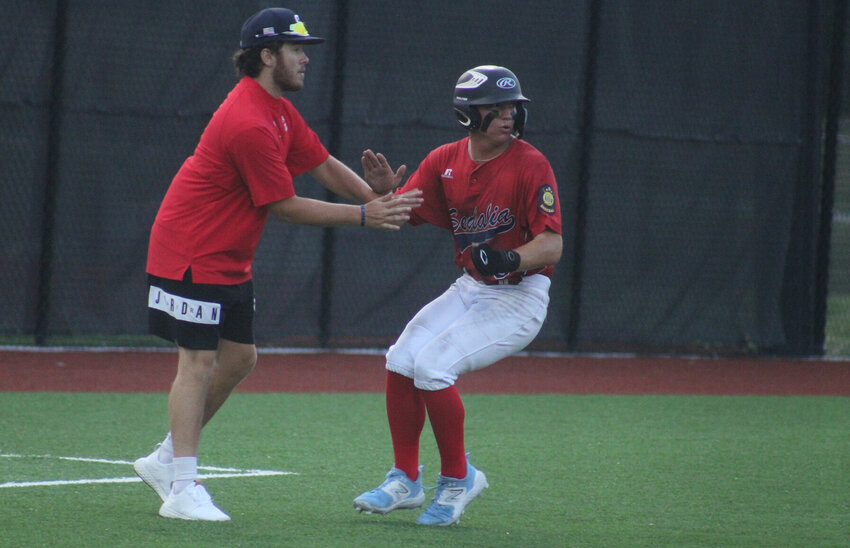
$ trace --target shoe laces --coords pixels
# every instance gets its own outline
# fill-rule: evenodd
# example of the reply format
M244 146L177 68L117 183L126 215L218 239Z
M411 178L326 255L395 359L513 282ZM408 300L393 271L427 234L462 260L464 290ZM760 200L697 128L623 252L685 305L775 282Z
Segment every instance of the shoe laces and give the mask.
M404 471L394 467L387 473L385 481L382 484L378 489L381 489L393 481L400 481L403 483L409 483L415 485L420 481L424 467L423 465L420 465L418 469L418 480L411 480Z
M437 484L433 486L423 486L424 489L429 491L437 489L443 489L448 487L452 487L455 483L456 484L464 482L467 478L453 478L440 474L437 481ZM467 464L468 466L469 461L470 453L468 452L466 454ZM467 466L467 471L470 469Z
M160 450L163 443L157 443L154 449L153 456L154 454L154 460L156 464L163 466L169 465L170 463L165 462L160 458L161 456Z
M191 489L190 496L197 502L201 503L208 502L212 502L212 498L201 482L196 480L185 488L187 489Z

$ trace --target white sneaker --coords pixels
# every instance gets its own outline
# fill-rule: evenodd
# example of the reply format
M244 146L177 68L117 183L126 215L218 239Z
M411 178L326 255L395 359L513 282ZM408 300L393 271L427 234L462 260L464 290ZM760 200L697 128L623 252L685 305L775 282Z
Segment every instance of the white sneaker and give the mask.
M159 447L149 455L138 459L134 463L134 469L137 475L150 487L158 494L162 501L165 501L171 490L171 485L173 478L173 465L161 463L158 458L158 453Z
M159 511L159 515L164 517L191 520L220 521L227 521L231 518L216 506L204 486L196 480L179 493L170 492Z

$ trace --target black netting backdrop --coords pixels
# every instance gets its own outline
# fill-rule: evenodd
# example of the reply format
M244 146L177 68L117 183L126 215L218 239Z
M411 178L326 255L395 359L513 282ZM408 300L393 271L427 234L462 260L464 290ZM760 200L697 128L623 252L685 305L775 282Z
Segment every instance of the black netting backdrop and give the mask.
M811 353L816 336L792 328L811 321L815 260L799 255L815 245L817 210L802 196L819 194L821 142L815 130L823 124L828 41L820 38L828 28L833 1L796 2L545 1L442 2L326 0L288 4L326 44L310 46L306 89L290 97L333 153L359 173L360 151L371 147L412 172L428 150L464 135L451 114L451 92L459 74L477 64L510 66L530 100L526 139L549 157L559 183L564 225L564 254L553 281L549 317L533 348L559 350L652 349ZM78 1L23 3L3 0L0 24L0 253L2 257L0 334L37 337L146 334L145 256L150 225L173 174L193 149L207 121L236 81L230 62L243 20L269 3L224 1L143 3ZM398 233L285 225L270 219L254 261L258 342L265 345L383 346L392 342L412 315L457 278L449 232L430 227L405 227ZM325 190L307 175L295 182L299 194L325 200Z
M601 18L588 207L587 246L580 341L665 346L777 347L785 343L780 311L784 256L788 245L794 183L799 176L800 137L804 128L806 65L798 52L806 41L807 20L792 3L766 10L756 1L718 7L716 3L648 2L604 9Z
M3 52L0 66L0 176L0 278L3 312L0 316L0 329L9 332L33 332L35 328L43 215L43 204L47 174L46 160L48 147L50 60L53 47L50 22L54 19L53 6L45 2L31 8L19 3L5 2L0 20L0 46ZM31 18L47 23L30 29L26 41L19 39Z

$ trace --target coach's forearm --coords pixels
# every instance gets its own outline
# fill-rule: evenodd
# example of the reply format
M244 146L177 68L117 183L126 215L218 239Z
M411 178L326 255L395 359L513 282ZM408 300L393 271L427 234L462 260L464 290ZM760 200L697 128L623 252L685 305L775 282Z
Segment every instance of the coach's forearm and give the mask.
M329 156L327 160L309 172L318 181L326 188L332 192L355 202L366 203L378 196L358 174L333 156Z
M360 206L356 205L331 203L304 197L294 196L287 199L270 204L270 211L275 218L283 222L306 225L327 227L332 226L357 225L361 224L361 211Z

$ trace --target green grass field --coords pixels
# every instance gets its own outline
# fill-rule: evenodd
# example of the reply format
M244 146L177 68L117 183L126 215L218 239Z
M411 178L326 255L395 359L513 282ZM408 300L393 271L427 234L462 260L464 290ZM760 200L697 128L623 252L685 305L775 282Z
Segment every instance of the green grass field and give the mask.
M296 472L292 475L207 479L205 483L217 501L234 519L226 523L199 523L158 518L159 498L141 483L87 483L20 487L12 483L133 477L130 461L150 451L166 432L165 394L1 393L0 400L0 544L7 546L444 546L846 546L850 540L850 477L848 473L850 398L814 397L612 396L537 395L533 396L467 395L467 447L475 464L487 473L491 487L468 508L459 526L435 529L415 525L416 511L397 511L385 517L356 513L350 502L358 493L378 485L392 462L381 394L236 394L205 431L200 465ZM426 426L422 455L426 485L433 485L439 469L434 443ZM56 457L82 457L123 463L64 460Z

